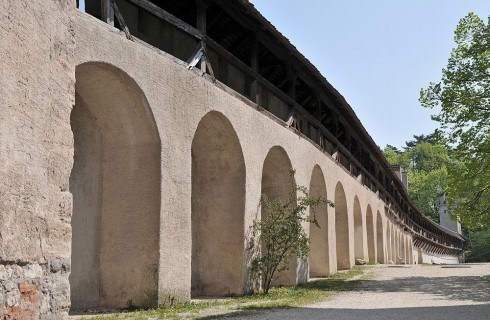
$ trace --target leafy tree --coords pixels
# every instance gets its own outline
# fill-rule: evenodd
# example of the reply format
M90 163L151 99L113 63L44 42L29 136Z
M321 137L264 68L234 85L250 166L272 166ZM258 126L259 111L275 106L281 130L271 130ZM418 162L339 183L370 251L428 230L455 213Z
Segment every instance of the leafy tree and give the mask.
M413 171L420 172L425 172L427 173L431 171L437 170L447 165L450 161L447 148L443 145L439 144L424 142L422 142L404 152L400 159L402 163L408 164L407 168L411 168Z
M468 237L469 243L469 247L466 253L466 262L490 262L490 229L484 229L482 230L475 230L470 232Z
M436 130L435 132L427 135L422 134L420 135L413 135L414 140L407 141L405 142L406 146L407 147L402 147L406 150L414 147L423 142L425 142L433 144L440 142L440 137L438 131Z
M303 223L310 222L319 227L316 215L315 208L319 205L323 203L327 204L333 207L333 203L321 197L315 198L310 198L306 187L293 185L288 200L284 203L278 199L269 199L264 193L261 197L261 204L264 208L266 212L265 218L254 221L251 227L251 234L247 248L249 255L252 256L251 263L251 270L254 280L261 279L262 291L267 294L273 283L276 278L275 274L289 269L289 260L296 255L300 259L305 259L309 252L309 247L310 241L302 225ZM294 176L294 170L290 174Z
M409 171L409 193L410 197L419 209L432 220L439 223L439 204L438 197L445 189L447 185L447 171L446 167L442 167L442 168L426 172L425 171L417 172Z
M434 138L428 139L422 137L434 137L437 133L433 133L426 136L422 134L421 136L414 135L415 139L406 147L404 152L397 154L393 151L391 146L387 146L383 151L388 162L393 165L401 165L408 173L408 192L415 205L426 215L435 222L439 222L439 211L438 197L447 187L447 183L448 167L451 163L448 153L447 147L437 142L439 140Z
M470 13L458 23L455 33L456 48L452 52L446 68L442 70L442 80L437 83L430 83L429 88L421 90L420 99L423 106L427 108L440 108L440 112L432 117L438 121L451 149L451 155L458 163L448 169L448 200L452 212L460 217L462 224L471 227L479 227L490 224L490 47L490 23L485 24L476 14Z
M382 151L384 155L388 162L392 165L397 165L399 164L405 167L405 166L401 164L401 159L402 152L397 149L397 148L390 145L387 145Z

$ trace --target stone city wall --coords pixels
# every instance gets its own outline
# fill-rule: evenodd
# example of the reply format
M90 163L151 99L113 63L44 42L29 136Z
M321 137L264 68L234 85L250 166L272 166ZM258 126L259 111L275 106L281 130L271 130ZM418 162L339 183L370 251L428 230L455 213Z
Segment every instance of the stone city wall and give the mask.
M75 40L74 35L75 1L66 0L28 1L6 0L0 2L0 319L56 318L65 315L70 307L69 286L71 231L71 195L68 189L68 181L72 165L73 153L72 148L73 142L69 121L71 109L74 103L74 58Z

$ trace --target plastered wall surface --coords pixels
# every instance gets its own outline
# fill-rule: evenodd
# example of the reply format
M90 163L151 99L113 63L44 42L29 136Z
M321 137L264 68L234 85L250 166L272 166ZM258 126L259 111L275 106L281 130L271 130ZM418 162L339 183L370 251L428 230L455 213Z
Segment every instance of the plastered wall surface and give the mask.
M349 230L353 229L353 215L354 197L358 196L364 229L368 203L374 212L384 212L384 204L375 194L362 185L337 163L304 138L258 111L197 73L189 70L179 61L159 51L150 49L141 44L128 41L120 32L85 14L78 13L76 34L77 38L76 64L95 62L106 63L124 71L143 91L153 114L161 142L161 171L162 179L160 224L159 291L160 301L170 294L189 299L191 280L192 233L191 229L192 167L191 147L195 132L202 118L210 112L218 112L228 120L236 133L243 155L245 167L245 205L244 216L236 219L243 219L246 232L254 219L261 215L258 211L264 162L269 151L275 146L283 148L296 172L296 184L309 186L314 166L318 166L324 175L327 195L332 201L335 197L335 187L340 180L345 192L349 226ZM335 223L334 210L330 210L328 215L329 243L329 269L334 273L337 269L336 262ZM354 230L349 232L349 264L354 265ZM362 255L367 259L367 232L363 231ZM306 281L307 272L299 272L297 282Z

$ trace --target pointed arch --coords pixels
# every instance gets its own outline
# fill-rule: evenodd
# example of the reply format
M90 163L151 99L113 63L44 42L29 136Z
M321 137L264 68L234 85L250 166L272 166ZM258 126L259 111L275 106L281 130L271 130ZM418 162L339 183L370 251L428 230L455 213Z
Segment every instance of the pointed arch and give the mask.
M244 264L244 223L245 201L245 165L241 146L235 130L228 119L221 113L213 111L206 114L199 122L192 143L191 153L192 161L192 259L191 296L217 296L242 294L244 286L243 280Z

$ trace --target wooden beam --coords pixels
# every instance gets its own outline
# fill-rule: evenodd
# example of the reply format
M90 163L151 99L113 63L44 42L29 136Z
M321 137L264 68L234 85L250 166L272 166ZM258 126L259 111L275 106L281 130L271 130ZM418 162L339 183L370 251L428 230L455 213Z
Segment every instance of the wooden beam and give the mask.
M157 6L151 2L147 0L126 0L145 10L157 17L173 25L183 31L191 35L200 40L204 39L203 38L203 34L198 30L189 25L185 22L176 17Z
M289 87L288 91L289 95L292 100L296 101L296 89L297 77L297 73L293 68L289 67L288 66L287 73L288 73Z
M101 20L108 24L112 26L114 26L114 12L113 8L111 4L111 0L101 0Z
M203 0L198 0L197 3L197 19L196 24L197 28L201 33L202 35L206 35L207 26L206 21L206 16L207 6L204 2ZM206 73L208 64L206 55L207 54L203 54L201 58L201 61L200 68L202 72ZM206 43L203 38L202 40L201 38L201 47L203 48L203 52L205 53L206 51Z
M256 36L254 36L252 41L251 60L251 68L257 75L259 72L259 44L258 40ZM260 99L259 85L258 80L254 77L253 79L251 91L251 96L255 103L259 106L261 102Z
M134 41L134 39L130 33L129 29L117 5L114 0L110 0L111 8L112 6L115 16L116 17L128 40Z

